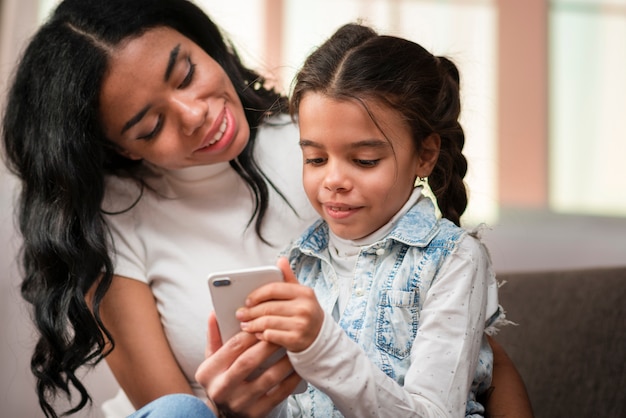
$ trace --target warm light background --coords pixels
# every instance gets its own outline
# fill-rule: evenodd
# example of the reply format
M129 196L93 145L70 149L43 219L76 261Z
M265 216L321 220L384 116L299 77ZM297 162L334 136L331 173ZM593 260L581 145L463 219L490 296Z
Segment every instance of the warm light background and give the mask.
M498 271L535 270L626 265L626 56L626 0L239 0L218 1L197 0L229 35L247 63L272 77L286 93L293 75L305 57L341 24L359 19L385 33L408 37L438 54L448 56L458 64L462 75L463 110L462 119L467 138L465 151L471 166L466 180L471 193L470 204L464 221L468 226L484 222L491 228L484 233ZM4 273L0 278L0 417L41 417L27 363L33 344L27 309L18 293L19 280L15 258L19 244L12 217L16 183L0 163L0 270ZM3 105L7 81L24 42L54 4L54 0L0 0L0 111ZM105 365L86 377L97 404L114 393L114 381ZM80 417L101 417L97 406Z

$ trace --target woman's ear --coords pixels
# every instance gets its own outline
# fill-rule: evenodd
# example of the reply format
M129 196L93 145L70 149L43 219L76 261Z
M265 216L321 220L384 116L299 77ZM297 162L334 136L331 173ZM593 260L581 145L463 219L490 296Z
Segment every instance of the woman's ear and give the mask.
M132 152L127 150L118 144L113 142L114 141L107 141L106 146L114 151L118 154L128 159L133 160L139 160L143 159L142 157L137 154L133 153Z
M129 159L134 160L140 160L143 158L142 157L138 155L124 149L119 148L117 151L119 154Z
M436 165L439 155L441 143L440 135L433 133L423 140L421 146L418 157L418 161L416 173L418 177L423 178L428 177Z
M115 152L124 157L131 160L140 160L143 158L142 157L127 150L123 148L117 144L111 142L110 144L114 150Z

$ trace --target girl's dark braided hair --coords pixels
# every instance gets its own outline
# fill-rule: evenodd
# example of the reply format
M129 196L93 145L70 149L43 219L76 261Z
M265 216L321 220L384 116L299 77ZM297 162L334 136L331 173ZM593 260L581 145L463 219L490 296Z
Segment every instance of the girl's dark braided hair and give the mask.
M428 179L442 216L458 225L467 205L467 193L463 180L467 171L467 162L462 153L465 137L458 119L460 114L459 73L455 65L447 58L435 56L416 43L401 38L379 35L370 28L357 24L349 24L342 27L308 58L295 78L290 105L291 114L295 117L301 99L307 92L317 92L336 99L356 99L363 103L369 99L385 103L401 113L411 129L419 152L425 138L433 134L439 135L441 142L440 157Z

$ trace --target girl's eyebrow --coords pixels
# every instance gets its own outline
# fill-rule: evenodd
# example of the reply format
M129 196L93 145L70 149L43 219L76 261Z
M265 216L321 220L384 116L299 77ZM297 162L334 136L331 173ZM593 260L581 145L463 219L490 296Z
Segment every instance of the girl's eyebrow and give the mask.
M171 50L168 61L164 75L164 81L167 82L172 74L174 68L180 52L181 45L178 44ZM139 112L126 122L121 131L121 135L122 134L136 124L143 118L150 108L150 104L141 110Z
M379 139L367 139L365 140L358 141L350 144L350 148L383 148L389 146L389 144L387 141ZM306 139L301 139L299 143L300 147L306 147L323 148L322 145L314 141Z

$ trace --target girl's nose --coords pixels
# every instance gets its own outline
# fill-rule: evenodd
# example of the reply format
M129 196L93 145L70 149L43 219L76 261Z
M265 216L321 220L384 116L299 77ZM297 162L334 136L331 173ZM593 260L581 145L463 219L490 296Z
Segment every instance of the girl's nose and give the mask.
M339 164L329 162L326 166L326 173L325 173L323 186L328 190L334 192L343 192L351 190L351 182L348 174L346 170Z
M172 98L172 102L179 116L181 128L184 135L190 136L199 128L205 124L208 113L208 105L206 101L191 97L190 98L182 95Z

